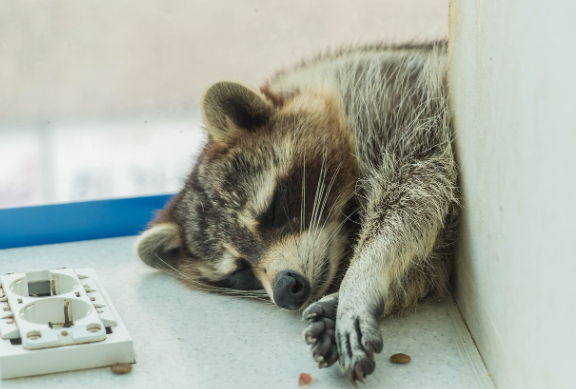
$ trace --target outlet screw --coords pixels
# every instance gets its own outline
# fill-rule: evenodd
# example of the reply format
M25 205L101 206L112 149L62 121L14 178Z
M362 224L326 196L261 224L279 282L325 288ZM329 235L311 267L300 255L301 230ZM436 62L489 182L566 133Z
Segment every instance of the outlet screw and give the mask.
M93 323L95 324L89 324L86 329L90 332L94 332L92 333L99 332L102 328L100 324L99 324Z
M40 339L42 335L41 334L39 331L31 331L27 333L27 337L31 340L35 340Z

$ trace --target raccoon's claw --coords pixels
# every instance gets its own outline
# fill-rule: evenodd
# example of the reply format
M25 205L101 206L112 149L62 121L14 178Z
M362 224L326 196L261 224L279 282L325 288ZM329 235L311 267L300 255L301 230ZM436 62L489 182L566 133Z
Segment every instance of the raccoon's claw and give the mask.
M313 323L306 328L304 332L304 338L307 344L311 345L316 343L320 334L324 331L325 327L325 323L323 321L319 321Z
M335 363L338 359L338 353L337 348L334 342L334 330L326 330L322 336L321 341L312 346L312 350L313 358L318 364L319 368L329 367Z
M361 363L357 363L354 369L354 372L355 378L362 382L364 384L365 384L364 369L362 364Z
M375 351L376 351L375 347L374 346L371 342L366 342L365 346L364 344L364 349L370 359L374 360ZM380 346L378 353L382 351L382 346Z
M350 311L340 313L337 323L336 338L341 369L350 379L353 383L357 380L364 383L365 377L374 372L375 366L375 353L379 353L383 350L383 345L378 316L367 313L357 316L350 313Z
M350 380L355 389L358 389L358 384L356 382L355 378L353 375L353 374L348 377Z
M356 379L366 385L365 378L366 376L374 371L375 364L373 361L371 365L367 365L364 363L359 363L361 362L355 364L354 369L350 372L347 375L350 381L351 381L355 388L359 388L356 382ZM368 368L368 370L365 369Z
M317 342L320 340L323 340L322 344L326 345L327 342L326 337L330 338L330 344L334 343L333 339L335 332L335 323L330 319L326 318L322 318L320 321L314 322L307 327L303 333L306 343L310 345L314 345L318 346ZM326 347L322 347L323 350ZM313 353L315 350L313 347Z
M336 319L336 315L338 303L338 298L334 296L328 296L311 305L304 311L303 316L305 320L315 321L324 318L329 318L334 321Z
M334 364L338 359L338 353L337 348L335 344L331 344L329 352L324 356L324 361L319 363L319 368L323 368L328 367Z
M322 334L321 341L316 343L312 348L312 352L313 356L321 356L323 361L324 356L330 349L334 341L334 330L327 330ZM320 362L322 361L317 361Z
M358 387L356 380L360 381L364 384L366 384L365 379L364 372L363 368L361 364L357 364L352 372L349 373L348 376L349 379L355 388L359 388Z
M317 321L319 322L314 322L307 327L304 332L305 337L306 337L310 336L315 337L323 331L325 327L325 325L323 321Z

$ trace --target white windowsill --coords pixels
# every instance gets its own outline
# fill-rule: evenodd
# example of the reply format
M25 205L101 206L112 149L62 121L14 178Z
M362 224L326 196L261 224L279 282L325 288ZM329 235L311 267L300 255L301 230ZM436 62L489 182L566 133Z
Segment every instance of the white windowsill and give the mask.
M189 289L177 282L170 274L149 268L142 263L133 252L134 237L129 237L4 250L0 251L1 273L67 266L74 268L93 267L109 294L133 338L137 363L130 374L116 375L107 368L103 368L0 381L2 389L23 388L111 388L298 388L298 374L305 372L313 374L312 389L353 387L340 374L337 367L319 370L315 365L300 335L306 324L292 313L259 302L213 295ZM454 304L450 300L441 303L420 308L415 312L382 321L384 351L376 358L377 370L367 378L366 388L490 388L494 387ZM409 354L413 359L408 365L395 365L389 362L389 356L397 351Z

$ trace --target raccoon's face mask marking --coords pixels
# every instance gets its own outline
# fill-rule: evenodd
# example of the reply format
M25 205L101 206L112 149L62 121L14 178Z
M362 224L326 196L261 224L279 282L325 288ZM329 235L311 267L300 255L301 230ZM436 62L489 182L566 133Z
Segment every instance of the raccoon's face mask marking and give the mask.
M357 175L352 142L339 104L329 93L311 96L294 95L287 99L269 98L238 84L220 83L209 88L202 105L205 122L209 133L209 140L184 188L157 220L158 224L142 236L138 252L145 262L153 265L158 262L153 256L163 257L178 269L183 279L193 284L223 291L264 289L277 305L290 309L298 309L307 301L321 297L334 280L339 266L346 255L351 232L349 218L355 209L354 188Z

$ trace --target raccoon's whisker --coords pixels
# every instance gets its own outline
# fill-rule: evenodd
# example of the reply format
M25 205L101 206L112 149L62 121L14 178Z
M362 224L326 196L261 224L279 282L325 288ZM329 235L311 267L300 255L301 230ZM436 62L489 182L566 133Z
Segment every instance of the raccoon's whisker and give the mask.
M312 215L310 226L310 230L315 232L317 226L318 212L319 206L321 199L322 194L324 191L324 179L326 175L325 171L326 167L326 152L325 154L326 149L324 147L324 150L321 168L313 204Z
M350 218L350 216L357 212L355 211L357 210L352 210L348 215L344 215L345 219L346 220L358 225L361 225L361 223Z
M341 197L341 193L340 192L335 200L335 201L329 209L325 218L322 226L318 232L316 237L316 241L318 241L322 232L325 228L335 207L338 202L339 198Z
M342 202L345 204L356 195L354 193L350 193ZM335 202L330 209L329 213L330 215L335 207L335 204L337 204L341 194L339 194ZM345 220L349 220L352 221L349 217L348 215L344 215L345 219ZM350 214L351 216L357 210L352 210Z
M312 210L312 216L311 229L315 230L317 225L318 213L318 209L320 205L320 201L321 197L324 192L324 170L326 166L326 159L325 156L322 160L322 166L320 169L320 175L318 178L318 183L316 187L316 192L314 195L314 206Z
M332 213L336 207L336 205L342 203L347 203L355 195L354 192L350 193L346 198L341 201L342 191L337 196L333 203L328 210L323 224L321 228L316 232L315 243L317 246L320 239L322 233L329 220ZM328 239L324 242L324 246L328 246L332 240L343 226L347 220L350 220L348 215L344 215L345 219L340 223L332 233ZM329 194L331 190L335 179L342 165L341 163L337 169L328 187L326 195L325 202L326 203ZM349 214L351 215L356 211L353 211Z
M332 239L334 239L336 235L345 224L349 220L355 222L349 217L356 211L351 211L350 214L346 215L344 215L344 219L335 229L330 236L326 239L325 244L327 246L331 243Z
M327 188L326 182L326 178L328 174L327 157L327 150L325 140L324 141L324 145L322 166L321 173L319 178L319 182L321 182L320 191L316 193L316 210L314 220L314 233L318 235L321 233L321 229L319 230L322 215L326 204L328 199L328 195L331 189L330 184Z
M194 284L197 284L200 288L205 289L205 285L196 281L196 280L186 276L177 269L164 260L157 254L155 254L156 258L163 264L163 267L160 267L161 269L166 271L178 277L181 277Z
M300 234L301 236L304 228L306 214L305 210L306 198L306 157L304 154L303 159L303 164L302 185L302 195L301 208L300 229Z
M287 204L285 203L281 205L283 209L287 220L290 225L290 229L294 228L293 227L294 222L290 216L289 212L288 211Z
M336 179L343 164L344 163L340 162L335 171L326 189L322 206L320 211L320 215L324 214L323 213L333 186ZM337 203L341 193L339 193L336 200L331 206L325 218L324 217L324 222L321 228L318 232L319 237L325 227L329 219L331 213Z
M315 244L318 245L320 240L321 234L323 231L329 220L330 216L336 205L341 195L341 192L337 197L334 203L330 208L322 226L316 233L315 240ZM343 222L336 228L335 232L331 235L335 235L341 227L342 225L343 227ZM324 242L325 247L326 246L328 245L328 240ZM348 199L352 197L350 195Z
M251 298L269 302L269 298L264 290L243 290L227 288L218 287L206 284L192 278L181 272L177 269L155 254L158 259L164 266L162 269L178 277L183 279L197 287L201 290L232 296Z

